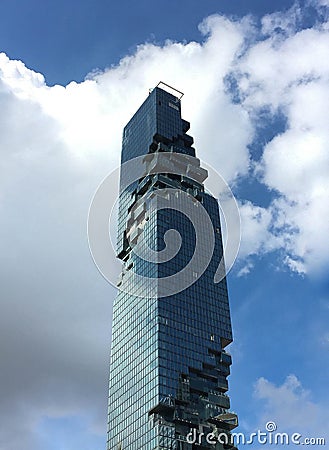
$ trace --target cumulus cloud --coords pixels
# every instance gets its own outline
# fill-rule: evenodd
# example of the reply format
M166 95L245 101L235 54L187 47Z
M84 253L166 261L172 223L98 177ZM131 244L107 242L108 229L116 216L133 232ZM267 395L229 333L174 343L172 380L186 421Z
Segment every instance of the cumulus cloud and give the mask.
M287 11L283 12L279 11L271 14L265 15L261 20L261 30L264 35L269 36L273 36L274 33L279 32L287 35L291 35L295 34L297 28L301 21L302 17L302 12L300 7L298 3L296 3Z
M262 402L264 405L259 423L260 429L264 429L265 424L269 421L273 421L276 423L278 432L300 433L302 436L301 443L304 438L320 437L318 438L327 438L327 429L326 424L328 420L328 412L325 404L317 403L312 399L312 394L302 386L301 381L293 374L288 376L282 384L278 386L264 378L260 378L256 383L254 392L255 398Z
M329 130L326 118L326 112L329 96L329 67L326 55L329 44L329 35L325 24L292 33L301 12L299 8L294 7L285 15L278 13L263 18L263 31L270 35L251 47L238 63L237 76L242 103L250 112L256 122L261 112L269 116L281 115L287 127L266 144L260 161L256 165L256 177L274 193L274 198L267 210L273 219L264 224L263 232L259 234L259 248L265 233L275 230L271 240L271 245L285 250L284 260L294 271L315 273L328 266L329 243L326 237L328 233L329 213L327 197L328 193L329 153ZM253 221L256 230L259 226L259 219ZM281 29L289 30L288 34L281 34Z
M264 253L271 250L277 246L277 242L271 233L272 214L268 209L252 204L249 200L240 205L240 211L242 226L242 233L240 253L241 258L252 255Z
M2 81L0 90L1 114L0 125L1 185L0 210L1 250L1 316L0 320L1 364L1 399L0 412L2 423L0 434L0 447L15 450L21 447L23 441L26 448L41 448L38 432L42 419L80 413L88 415L89 427L99 423L99 411L105 407L106 379L103 372L107 369L108 351L102 344L109 341L110 312L105 294L110 292L109 287L94 272L89 257L85 234L85 220L90 195L98 177L94 177L92 167L87 178L85 169L76 164L60 135L59 123L44 112L40 104L27 96L19 97ZM105 321L104 311L109 310ZM22 76L22 68L16 76Z
M191 134L195 136L198 155L213 166L230 182L236 185L243 176L255 176L273 192L273 200L268 208L242 200L243 238L242 253L244 257L279 249L284 249L286 262L293 270L304 271L327 264L328 252L327 244L328 202L324 202L328 186L326 178L328 135L325 112L328 96L328 35L325 26L316 25L313 29L292 32L291 18L285 22L281 16L263 18L263 35L249 17L236 22L220 16L211 16L200 25L203 42L182 43L169 41L162 46L151 44L140 45L132 56L123 58L119 64L100 73L91 73L82 84L73 82L66 86L47 86L43 76L4 55L0 54L0 149L1 157L0 204L2 312L0 322L2 354L1 415L4 419L0 432L0 442L4 448L16 450L24 442L25 450L43 448L37 431L43 419L79 414L85 416L90 428L99 424L98 433L105 433L106 387L111 299L115 294L93 267L88 251L86 236L86 218L90 200L99 182L119 161L122 128L146 96L148 90L162 80L184 91L183 116L192 123ZM255 171L250 148L257 135L257 116L265 110L271 115L280 112L287 120L287 129L268 143ZM232 100L232 92L227 86L227 78L236 80L240 101ZM277 27L289 29L289 33L275 37Z

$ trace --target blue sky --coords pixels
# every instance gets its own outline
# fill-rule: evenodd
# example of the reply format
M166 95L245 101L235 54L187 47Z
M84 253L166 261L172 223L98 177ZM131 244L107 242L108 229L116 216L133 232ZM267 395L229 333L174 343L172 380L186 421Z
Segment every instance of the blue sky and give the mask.
M224 176L238 199L242 223L241 252L228 278L235 341L230 348L233 358L230 392L233 409L239 413L241 430L250 433L265 426L267 419L277 422L279 431L299 432L305 437L325 437L328 420L329 287L327 274L329 265L328 224L329 134L327 107L329 100L329 65L328 0L309 0L298 4L281 0L276 2L228 0L136 2L12 1L4 0L0 6L0 119L1 309L1 406L0 449L24 449L88 450L105 448L106 434L107 387L111 310L115 290L99 275L90 256L85 232L89 203L100 181L118 165L122 128L153 86L161 79L183 91L183 117L190 121L198 155Z
M113 64L117 64L121 58L135 51L137 45L148 41L161 43L168 39L180 41L199 39L198 24L207 16L217 13L240 16L248 14L261 15L278 10L290 8L291 2L279 0L274 4L260 0L254 1L205 0L201 2L196 0L177 2L173 0L167 1L158 1L154 4L147 0L136 2L127 0L120 2L98 1L96 6L94 1L45 1L33 0L28 2L4 0L1 5L0 32L0 40L2 44L2 50L14 59L21 59L29 67L44 74L49 84L66 83L72 80L82 81L86 74L97 67L103 69Z

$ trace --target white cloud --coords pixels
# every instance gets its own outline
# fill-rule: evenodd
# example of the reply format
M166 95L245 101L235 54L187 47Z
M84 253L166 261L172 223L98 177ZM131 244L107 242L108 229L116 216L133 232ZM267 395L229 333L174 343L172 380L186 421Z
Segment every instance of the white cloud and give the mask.
M21 61L11 61L3 53L0 60L3 84L17 97L30 100L37 103L47 115L53 118L59 126L59 134L68 149L77 156L89 159L106 155L106 160L119 161L122 128L147 95L148 89L153 87L161 80L185 92L183 106L184 116L193 123L191 133L196 136L199 155L208 162L216 164L221 160L221 173L227 180L233 180L238 174L247 172L249 161L247 146L252 137L252 128L247 114L240 106L231 104L229 96L224 93L224 80L244 39L244 31L248 27L247 22L234 23L222 17L214 16L205 20L200 27L206 38L203 44L192 42L184 44L168 41L163 47L152 44L140 45L134 55L123 58L118 66L108 69L102 73L90 74L87 80L81 83L72 82L66 86L46 86L43 76L27 69ZM224 157L227 147L237 157ZM205 121L210 123L207 132L203 131Z
M329 40L328 32L323 28L311 28L297 32L291 36L276 38L276 34L252 46L243 60L239 64L238 68L245 76L241 76L240 85L242 93L246 96L245 105L251 108L257 108L270 107L274 110L281 108L285 111L293 99L294 89L290 89L299 84L306 84L313 81L326 81L329 73L329 63L326 57Z
M239 208L241 217L242 228L242 232L240 252L240 258L255 254L262 254L275 249L278 245L270 230L272 222L272 214L268 209L254 205L250 201L242 203Z
M302 12L300 7L298 3L294 3L292 7L287 11L284 12L280 11L270 14L266 15L261 19L261 23L262 27L261 30L263 34L269 36L273 36L273 33L279 31L282 33L290 35L295 34L298 25L300 21L302 16Z
M242 268L238 271L237 276L239 277L248 275L253 268L254 266L253 262L247 261Z
M278 432L283 432L298 433L302 434L301 443L305 437L323 437L328 438L327 433L328 412L325 404L313 401L311 393L304 388L298 378L293 374L288 376L282 385L277 386L263 377L256 382L254 393L255 397L264 403L261 416L259 420L260 429L264 429L265 424L269 421L273 421L276 423Z
M314 7L319 10L321 11L323 8L325 12L326 10L326 9L329 5L329 0L307 0L307 4Z
M263 231L259 233L258 248L262 249L262 240L267 232L274 233L270 241L274 248L282 248L285 252L284 260L293 271L316 273L329 265L329 242L327 238L329 230L329 208L327 198L329 190L329 131L326 114L329 97L329 64L326 56L329 45L329 34L324 24L297 32L291 33L292 18L300 15L300 10L295 7L286 14L279 13L263 18L263 24L268 32L274 32L269 37L251 47L238 65L240 92L243 96L243 103L257 122L259 112L267 110L272 114L280 114L286 121L286 129L265 145L263 154L256 171L260 180L277 196L266 210L272 215L272 221L265 222ZM289 34L283 35L274 31L281 19L289 24ZM249 226L259 230L260 221L255 219ZM271 222L272 230L268 229Z

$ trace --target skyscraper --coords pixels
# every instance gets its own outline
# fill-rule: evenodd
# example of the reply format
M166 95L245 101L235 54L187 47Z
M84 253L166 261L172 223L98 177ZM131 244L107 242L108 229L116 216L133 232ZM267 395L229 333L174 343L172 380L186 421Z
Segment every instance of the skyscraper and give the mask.
M201 168L193 147L193 138L187 134L189 123L181 118L181 103L176 94L158 86L150 94L125 127L123 135L118 226L118 256L123 262L118 294L114 304L109 392L109 420L108 449L113 450L221 449L234 447L222 443L237 423L236 415L229 412L230 405L227 378L230 372L231 358L224 348L232 341L232 334L226 280L222 262L223 250L218 203L216 199L205 192L203 184L208 172ZM141 162L144 171L133 181L129 180L130 170Z

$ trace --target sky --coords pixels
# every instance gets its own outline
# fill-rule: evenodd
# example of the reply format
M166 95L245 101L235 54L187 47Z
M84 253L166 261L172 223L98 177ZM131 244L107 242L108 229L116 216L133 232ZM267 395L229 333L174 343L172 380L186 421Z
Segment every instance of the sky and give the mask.
M279 432L299 433L304 437L326 437L328 427L329 269L329 129L327 109L329 102L329 0L309 0L297 3L285 0L273 2L236 0L108 2L75 1L3 0L0 6L0 267L1 285L0 346L1 350L0 383L0 450L97 450L106 448L107 392L112 305L116 290L101 277L89 253L86 226L89 204L99 184L119 164L122 128L160 79L184 92L182 103L183 117L190 122L198 156L217 170L228 182L238 202L241 217L242 237L239 255L228 277L234 341L230 348L233 358L230 391L232 409L239 414L240 430L247 434L264 428L267 421L275 421Z

